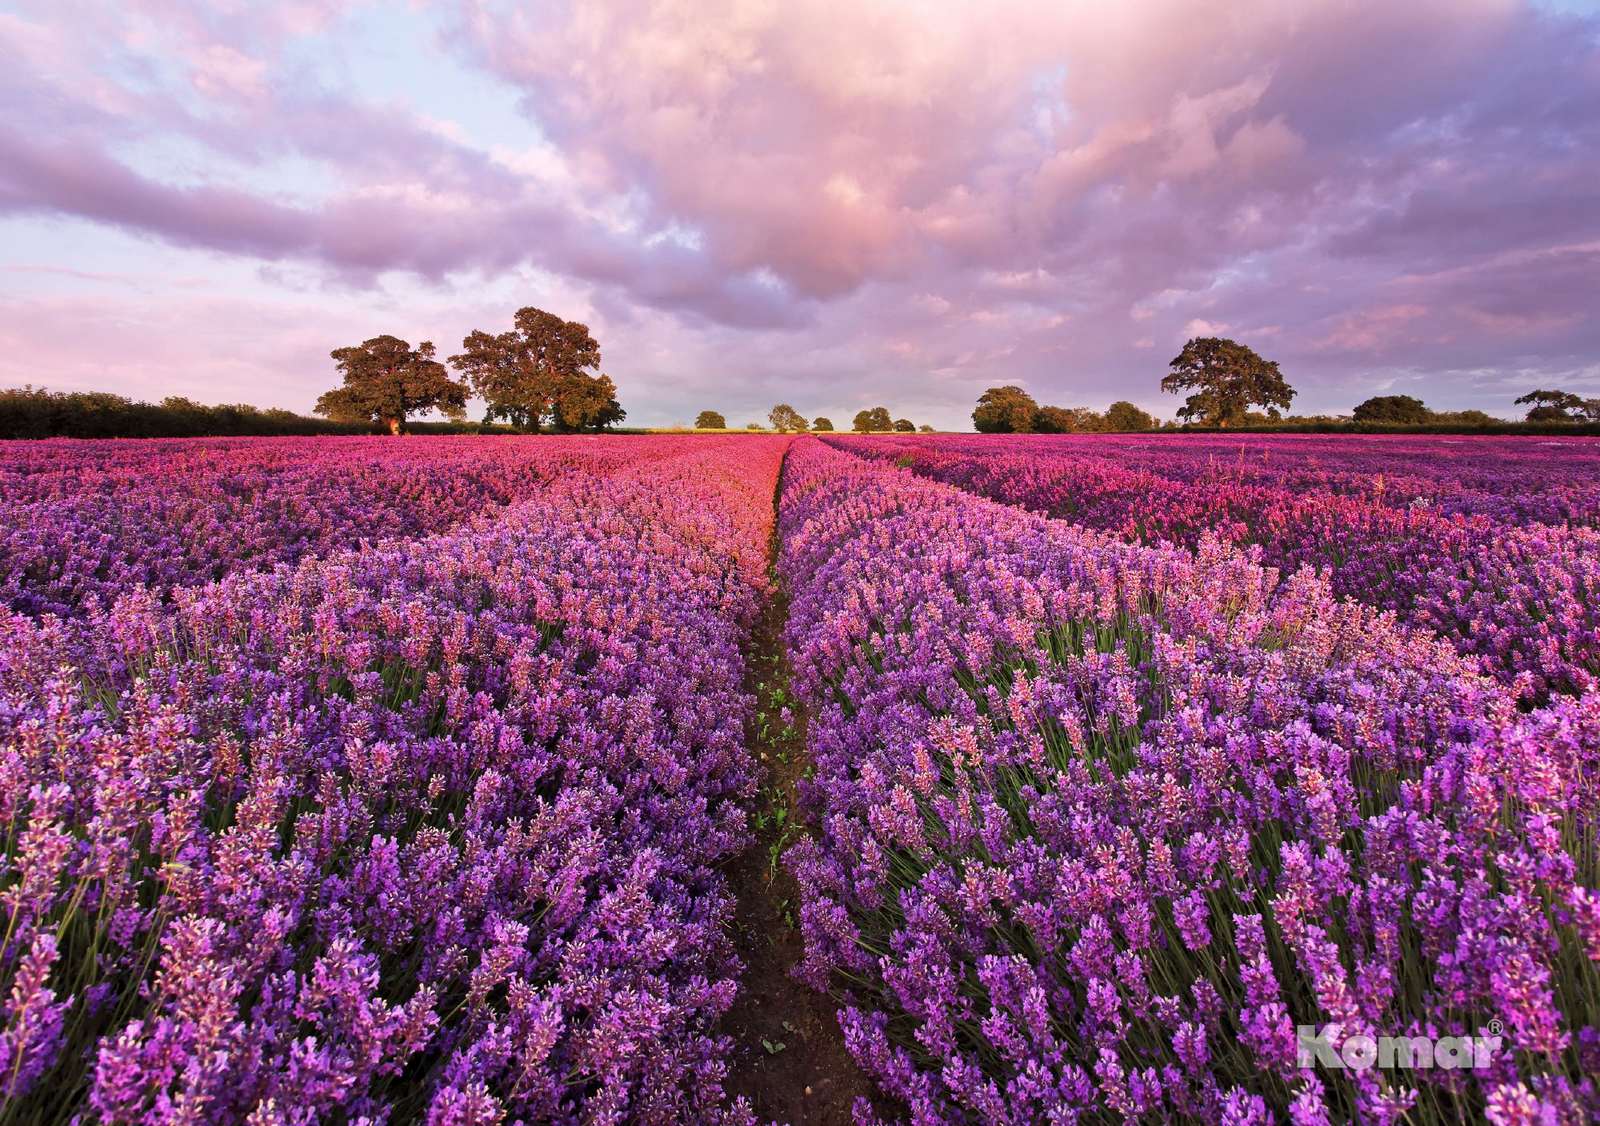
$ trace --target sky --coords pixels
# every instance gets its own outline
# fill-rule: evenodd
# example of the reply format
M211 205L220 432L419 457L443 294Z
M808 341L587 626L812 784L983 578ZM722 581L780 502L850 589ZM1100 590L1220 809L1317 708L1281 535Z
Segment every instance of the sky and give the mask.
M1600 394L1600 9L1586 0L1095 0L858 0L623 0L581 3L171 0L0 0L0 382L307 410L337 378L327 352L385 332L453 354L469 330L504 331L517 307L531 304L590 325L633 425L683 424L708 407L741 426L780 401L841 423L870 405L943 428L969 428L972 403L990 385L1018 383L1046 404L1099 407L1126 398L1169 418L1180 404L1158 382L1187 337L1229 335L1280 363L1302 413L1345 411L1371 394L1416 394L1434 407L1515 415L1511 399L1536 386Z

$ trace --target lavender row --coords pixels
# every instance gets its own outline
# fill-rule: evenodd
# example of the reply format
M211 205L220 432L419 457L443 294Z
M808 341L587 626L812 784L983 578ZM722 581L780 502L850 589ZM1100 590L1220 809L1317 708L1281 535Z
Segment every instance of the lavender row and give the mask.
M1341 493L1393 507L1425 508L1444 515L1481 516L1509 525L1540 523L1593 527L1600 523L1600 445L1591 438L1477 436L1232 435L1198 434L1140 444L1113 437L1102 452L1134 468L1149 469L1182 481L1227 479L1290 490Z
M757 609L780 443L736 438L621 464L608 479L576 478L448 534L370 546L173 593L170 606L137 591L77 622L0 613L0 822L6 833L1 869L0 1118L10 1121L199 1122L746 1122L749 1113L722 1096L728 1044L714 1026L733 999L738 966L726 937L731 902L717 865L747 843L743 806L752 789L740 649Z
M1591 438L1474 436L1246 435L1217 432L1174 435L954 436L939 439L942 449L977 456L1004 454L1110 458L1124 468L1151 472L1180 482L1259 486L1299 492L1335 493L1390 507L1423 508L1442 515L1483 516L1505 524L1549 523L1592 527L1600 523L1600 443Z
M1342 599L1309 572L1285 580L1211 540L1197 552L1136 546L802 441L790 452L781 495L782 577L791 590L789 640L817 773L804 795L821 834L795 852L810 980L836 991L851 1052L918 1123L1036 1123L1108 1118L1226 1122L1586 1122L1600 1112L1600 871L1600 699L1591 694L1527 715L1444 644ZM1383 1070L1299 1060L1301 1025L1342 1051L1359 1037L1406 1036L1448 1054L1457 1037L1484 1037L1482 1069Z
M1230 481L1180 481L1146 470L1130 469L1086 446L1079 455L1018 452L962 453L946 442L851 441L844 447L864 457L896 461L932 478L1011 504L1142 543L1170 542L1193 548L1209 535L1255 550L1262 563L1289 572L1305 566L1327 570L1335 594L1396 613L1403 621L1435 632L1527 701L1541 702L1553 694L1579 694L1600 685L1600 529L1537 524L1513 528L1482 517L1447 517L1425 509L1399 509L1336 493L1307 493Z
M575 471L598 473L640 455L593 439L434 438L396 442L373 438L10 443L0 450L0 603L27 614L76 615L140 587L165 592L216 580L241 568L263 569L360 543L441 532L484 510L529 498L556 476ZM648 456L661 456L669 448L652 438Z

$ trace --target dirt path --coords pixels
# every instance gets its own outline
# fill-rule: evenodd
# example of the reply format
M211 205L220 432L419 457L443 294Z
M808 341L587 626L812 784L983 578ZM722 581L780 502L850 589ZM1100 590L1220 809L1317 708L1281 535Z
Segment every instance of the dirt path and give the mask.
M736 1041L736 1052L727 1088L732 1095L748 1097L760 1121L776 1120L799 1126L849 1126L854 1098L872 1095L872 1086L846 1051L830 999L789 976L804 954L798 926L798 888L780 861L782 852L806 830L795 822L795 784L805 771L804 717L788 693L788 671L782 636L788 601L774 580L774 592L755 631L747 663L747 688L757 699L757 713L749 732L750 745L768 774L754 812L756 843L732 864L726 873L738 900L734 940L745 966L740 997L723 1024Z

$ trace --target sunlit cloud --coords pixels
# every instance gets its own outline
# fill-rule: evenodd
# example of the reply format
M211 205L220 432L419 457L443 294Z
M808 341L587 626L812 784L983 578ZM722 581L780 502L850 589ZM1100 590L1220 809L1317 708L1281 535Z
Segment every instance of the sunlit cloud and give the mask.
M1600 332L1586 308L1600 281L1600 19L1579 7L1494 0L1229 5L1222 19L1164 0L1121 5L1003 1L995 5L668 2L216 5L174 0L97 3L26 0L0 16L0 100L0 334L10 350L0 380L256 400L305 410L327 376L325 351L378 331L441 341L543 301L591 319L633 420L670 423L707 406L754 417L779 397L814 415L876 405L958 426L984 386L1012 381L1065 406L1129 397L1171 413L1156 387L1163 363L1188 334L1235 334L1281 361L1306 410L1344 409L1371 388L1403 382L1437 405L1508 411L1512 376L1593 391ZM77 317L96 331L51 343ZM173 276L211 278L202 300Z

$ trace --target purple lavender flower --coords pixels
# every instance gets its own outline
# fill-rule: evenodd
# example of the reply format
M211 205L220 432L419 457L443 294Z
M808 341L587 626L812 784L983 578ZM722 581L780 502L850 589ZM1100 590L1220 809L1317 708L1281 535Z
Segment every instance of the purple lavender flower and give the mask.
M1103 504L1108 535L1080 526L1077 508L1051 520L925 479L933 476L1022 495L1053 460L1004 457L981 440L796 443L786 463L780 515L781 571L791 590L789 638L817 773L803 794L823 836L797 858L809 978L839 991L855 1057L919 1122L1034 1121L1076 1113L1226 1121L1452 1120L1529 1108L1550 1121L1585 1120L1600 1110L1581 1046L1600 1043L1599 964L1587 956L1596 872L1589 840L1600 812L1600 694L1556 696L1539 712L1519 670L1487 680L1462 636L1397 624L1308 570L1286 576L1210 537L1189 548L1128 543L1149 537L1125 521L1173 515L1144 494L1099 487L1125 470L1082 452L1055 497ZM1300 1067L1298 1026L1337 1026L1340 1036L1460 1037L1500 1028L1506 1047L1485 1070L1384 1072ZM1023 1030L1014 981L1029 976L1044 1007ZM1582 690L1581 661L1544 686ZM888 450L911 457L915 475L889 465Z
M21 479L0 551L0 581L14 610L0 609L0 795L9 828L0 880L2 996L0 1115L84 1115L107 1121L516 1120L744 1121L721 1090L730 1044L715 1028L737 990L722 862L749 843L744 811L754 790L741 647L759 611L782 440L408 441L405 451L358 442L158 443L133 448L56 443L11 454Z

